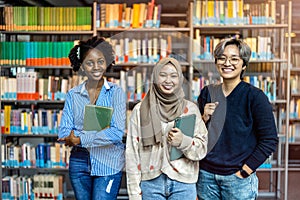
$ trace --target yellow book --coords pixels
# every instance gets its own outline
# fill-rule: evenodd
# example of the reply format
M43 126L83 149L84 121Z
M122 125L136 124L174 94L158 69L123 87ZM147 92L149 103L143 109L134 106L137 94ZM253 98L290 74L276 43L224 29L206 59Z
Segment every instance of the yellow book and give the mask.
M237 11L238 17L239 19L243 19L244 14L243 11L244 6L243 5L243 0L238 0L237 4L238 8Z
M139 28L139 24L140 8L140 4L135 3L134 5L133 3L133 16L132 27L135 28Z
M234 2L232 1L227 1L227 18L230 18L228 19L233 18L234 14L233 11L234 13Z
M207 1L207 9L208 7L207 12L207 17L210 18L214 17L214 13L215 15L214 10L215 2L213 1Z
M111 8L111 4L105 4L105 27L110 27L110 21L111 15L110 17L111 11L110 13Z
M100 131L110 126L110 124L113 112L113 108L109 107L100 106L94 105L87 105L85 106L84 115L84 121L83 130L88 131Z
M10 130L11 118L11 105L4 105L4 134L10 134Z

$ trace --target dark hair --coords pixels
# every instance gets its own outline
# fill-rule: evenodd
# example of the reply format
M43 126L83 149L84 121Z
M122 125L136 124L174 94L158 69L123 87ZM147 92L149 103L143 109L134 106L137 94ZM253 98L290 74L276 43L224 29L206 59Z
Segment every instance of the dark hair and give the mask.
M217 63L217 58L221 56L222 56L226 46L230 45L234 45L238 47L240 56L243 61L243 66L247 66L246 67L249 65L249 61L251 56L251 48L243 41L239 39L231 38L229 39L225 39L220 42L215 48L214 52L215 64ZM242 70L240 77L242 78L243 76L244 70Z
M73 71L78 71L82 63L88 52L92 49L96 49L102 52L105 58L107 65L108 70L111 67L115 64L115 56L114 51L111 44L104 39L106 38L94 36L86 41L79 41L79 44L76 45L70 50L69 57Z

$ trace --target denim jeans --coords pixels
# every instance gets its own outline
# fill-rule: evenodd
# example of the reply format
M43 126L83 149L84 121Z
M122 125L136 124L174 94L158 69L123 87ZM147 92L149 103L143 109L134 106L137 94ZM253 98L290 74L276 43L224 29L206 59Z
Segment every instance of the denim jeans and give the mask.
M90 174L91 168L91 164L88 150L78 147L73 147L70 158L69 173L70 178L73 189L75 194L76 200L112 200L117 199L118 192L121 184L122 172L113 175L107 176L91 176Z
M160 176L154 179L141 182L142 199L145 200L183 200L181 199L195 200L196 198L196 183L192 184L179 182L171 179L166 176L165 174L161 174Z
M215 174L202 170L200 170L199 176L197 184L197 194L199 200L239 200L252 200L257 198L258 192L258 179L255 173L251 174L248 178L240 178L234 174L230 175L219 175Z

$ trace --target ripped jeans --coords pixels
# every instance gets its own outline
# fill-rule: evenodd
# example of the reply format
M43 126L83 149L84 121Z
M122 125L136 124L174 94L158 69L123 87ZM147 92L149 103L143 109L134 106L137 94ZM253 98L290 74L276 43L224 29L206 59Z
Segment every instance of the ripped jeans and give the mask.
M116 199L120 188L122 175L121 171L117 174L106 176L91 176L90 174L91 168L91 164L90 160L89 153L86 149L82 148L77 148L76 150L72 150L71 152L69 170L69 174L72 186L75 194L76 200L112 200Z
M204 170L200 170L197 186L198 199L201 200L208 200L206 199L213 200L253 200L257 199L258 191L258 179L256 173L252 173L249 177L245 178L239 178L236 174L228 175L219 175L208 172Z

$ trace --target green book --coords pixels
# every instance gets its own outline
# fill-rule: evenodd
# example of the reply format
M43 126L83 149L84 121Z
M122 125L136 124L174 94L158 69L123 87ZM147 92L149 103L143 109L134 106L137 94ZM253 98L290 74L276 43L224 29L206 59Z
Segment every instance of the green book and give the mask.
M195 114L190 114L192 115L188 115L176 118L173 126L179 128L182 132L184 134L188 136L193 137L194 136L194 132L196 116ZM172 161L181 158L183 155L182 151L173 146L171 147L170 156L170 160Z
M84 121L83 130L88 131L101 131L101 130L110 126L110 124L113 112L113 108L94 105L87 105L85 106L84 117Z

